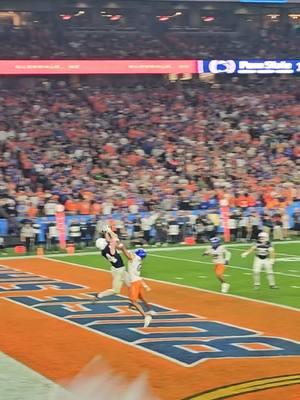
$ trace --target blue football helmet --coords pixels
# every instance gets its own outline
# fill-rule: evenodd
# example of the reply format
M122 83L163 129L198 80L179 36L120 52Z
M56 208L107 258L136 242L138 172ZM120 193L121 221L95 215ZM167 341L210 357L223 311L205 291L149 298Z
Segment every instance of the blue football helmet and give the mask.
M135 254L142 259L146 257L147 256L147 252L142 248L138 248L140 249L135 250Z
M217 248L221 243L221 242L220 238L216 237L214 237L210 239L211 244L213 248Z

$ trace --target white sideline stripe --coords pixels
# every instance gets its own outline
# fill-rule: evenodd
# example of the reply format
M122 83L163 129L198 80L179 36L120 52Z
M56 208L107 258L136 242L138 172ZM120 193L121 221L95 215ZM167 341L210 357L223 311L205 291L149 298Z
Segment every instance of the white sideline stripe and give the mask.
M160 280L146 277L145 279L150 281L157 282L164 284L169 285L180 287L184 287L193 290L210 293L216 295L237 298L246 301L265 304L273 306L298 312L300 312L299 309L291 306L283 305L266 301L261 300L257 300L250 298L232 294L228 293L225 294L207 289L198 288L182 284L178 284L173 282L165 281ZM76 266L80 268L84 268L91 269L96 271L105 272L111 274L111 272L105 269L97 267L93 267L85 265L53 259L49 259L49 260L60 263L63 263ZM48 259L48 257L43 257L44 259Z
M195 250L209 247L210 245L208 242L207 244L192 246L179 246L159 248L153 247L150 248L146 247L147 252L161 252L177 250L181 250L186 251L191 250ZM7 260L20 259L35 258L39 258L42 256L30 255L26 255L24 256L20 256L0 257L0 259ZM73 256L99 255L99 251L89 251L87 252L83 252L77 253L75 252ZM45 256L50 258L55 257L69 257L70 255L64 252L63 253L45 254ZM247 247L251 246L251 242L247 243L239 243L227 244L225 243L226 247L234 247L243 246ZM286 243L294 244L299 243L300 246L300 240L292 240L288 241L274 241L271 243L278 244L288 244ZM291 254L288 255L292 256Z
M299 255L287 253L280 253L276 251L275 250L276 255L282 255L292 257L296 257L300 258L300 253ZM242 248L237 248L239 247L232 249L235 251L243 251L246 249Z
M50 395L58 391L65 395L68 393L58 385L27 366L1 352L0 353L0 398L4 400L33 400L50 399Z
M159 255L155 254L151 254L150 256L155 257L169 259L179 261L184 261L193 263L208 264L214 264L210 261L204 261L187 259L168 256ZM231 265L227 265L228 268L239 269L243 270L247 270L252 271L252 268L243 267ZM300 275L291 274L287 274L282 272L274 272L274 274L292 277L295 277L300 278Z

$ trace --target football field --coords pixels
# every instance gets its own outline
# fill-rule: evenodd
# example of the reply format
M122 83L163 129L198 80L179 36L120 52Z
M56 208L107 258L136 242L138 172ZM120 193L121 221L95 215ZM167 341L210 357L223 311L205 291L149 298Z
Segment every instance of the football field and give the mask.
M233 255L224 275L231 285L229 294L222 294L210 258L202 255L207 246L149 247L142 273L152 290L146 294L156 314L148 328L143 328L143 318L128 308L127 288L123 288L120 295L110 296L98 302L93 302L93 293L109 288L111 284L110 264L93 249L73 255L59 254L48 254L43 257L3 257L0 261L0 400L102 400L99 394L89 397L83 393L74 397L69 396L59 388L79 389L73 378L92 360L100 356L116 374L123 376L129 383L145 371L152 391L158 400L220 400L233 398L237 400L300 400L300 241L274 243L277 258L274 268L278 289L270 289L263 272L260 290L254 290L252 280L252 256L241 258L241 253L249 248L249 244L231 244L227 246ZM93 371L93 376L105 376L105 370ZM103 386L97 385L98 393Z
M234 244L228 245L228 249L232 253L230 262L224 276L231 285L230 294L294 307L300 309L300 241L274 243L276 254L276 261L274 265L275 276L278 290L269 289L265 274L261 274L261 287L258 291L253 289L252 273L253 255L241 259L241 253L250 248L250 244ZM214 291L220 291L220 285L215 276L210 256L202 256L207 246L202 245L192 247L146 248L148 256L143 263L143 277ZM80 255L71 256L55 257L57 259L97 268L102 268L110 269L110 264L96 253L85 255L81 252Z

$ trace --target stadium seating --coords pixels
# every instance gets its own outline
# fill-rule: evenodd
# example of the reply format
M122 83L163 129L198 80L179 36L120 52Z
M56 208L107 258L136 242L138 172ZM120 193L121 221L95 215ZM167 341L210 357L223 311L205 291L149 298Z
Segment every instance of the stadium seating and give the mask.
M244 58L298 58L298 31L293 29L283 32L282 30L273 28L257 30L249 32L240 31L232 31L226 32L222 27L218 30L209 29L205 30L169 30L158 35L151 31L125 30L102 30L74 29L70 30L54 27L47 27L40 25L5 30L0 33L1 44L0 53L1 59L111 59L164 59L168 58L175 59L204 59L215 58L219 59Z

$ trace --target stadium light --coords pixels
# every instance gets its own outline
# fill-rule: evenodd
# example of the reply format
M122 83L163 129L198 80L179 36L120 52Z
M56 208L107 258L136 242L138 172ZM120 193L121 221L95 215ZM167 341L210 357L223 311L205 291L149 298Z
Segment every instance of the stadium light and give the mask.
M79 11L75 14L73 15L76 16L80 16L85 14L85 11L81 10Z

